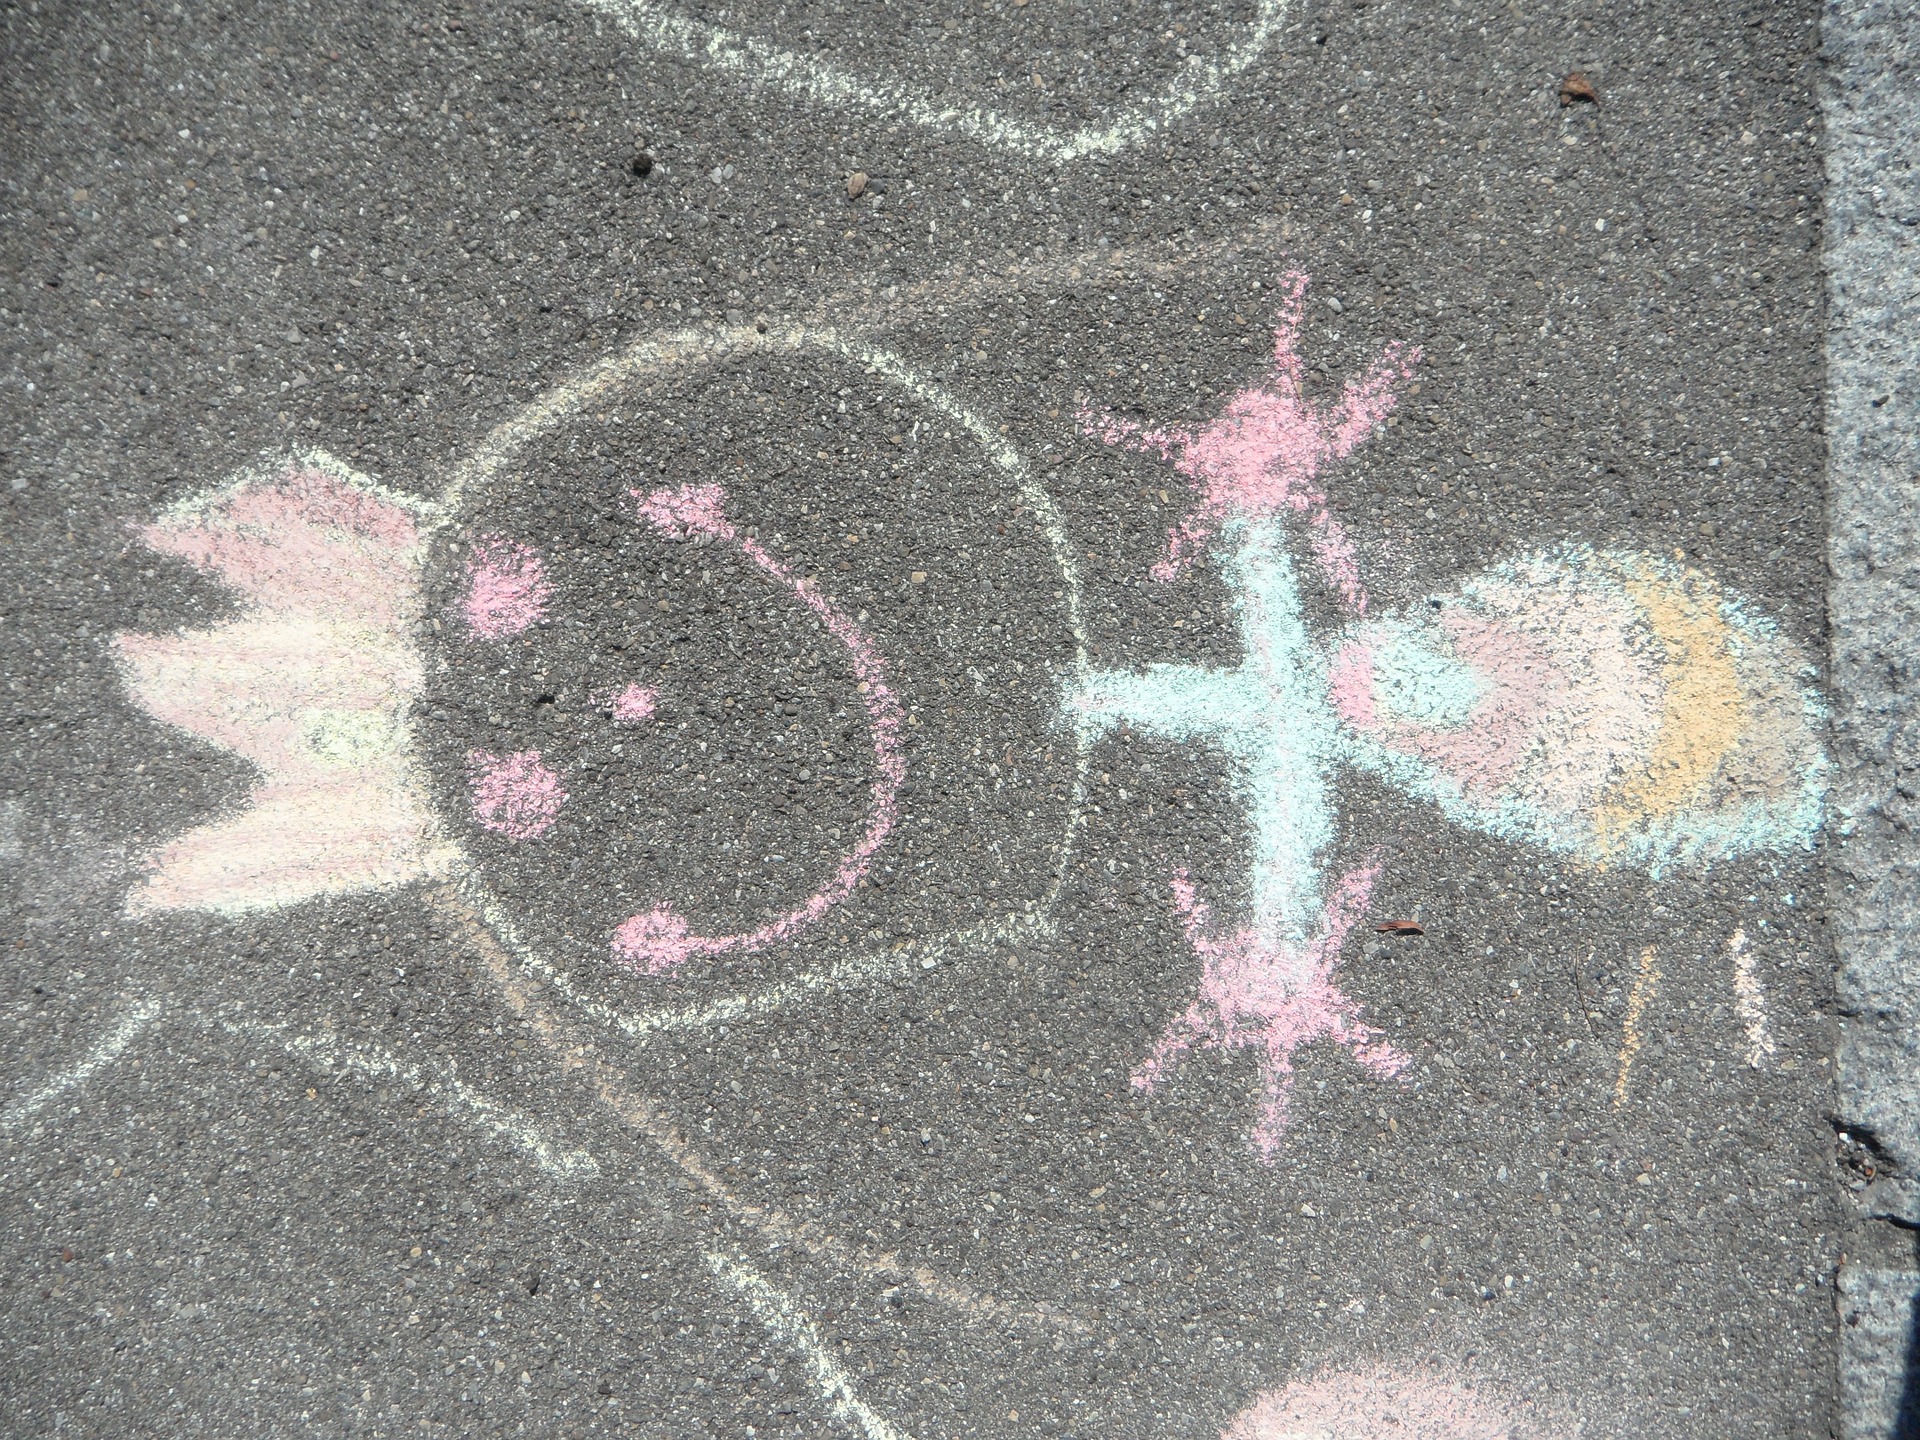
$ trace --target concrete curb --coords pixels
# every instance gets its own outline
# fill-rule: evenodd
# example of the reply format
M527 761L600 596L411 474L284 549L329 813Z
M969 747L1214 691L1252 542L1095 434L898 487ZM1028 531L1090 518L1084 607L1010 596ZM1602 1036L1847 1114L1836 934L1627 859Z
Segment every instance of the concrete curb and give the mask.
M1920 919L1920 737L1910 723L1920 621L1920 514L1912 494L1920 468L1920 152L1920 109L1910 97L1920 59L1920 25L1900 0L1839 0L1825 12L1827 191L1831 639L1835 774L1829 905L1839 967L1839 1114L1854 1139L1868 1145L1883 1173L1867 1193L1868 1213L1876 1219L1920 1222L1920 946L1908 940ZM1841 1377L1846 1436L1856 1440L1914 1433L1902 1420L1913 1303L1920 1276L1910 1271L1846 1266L1842 1273Z

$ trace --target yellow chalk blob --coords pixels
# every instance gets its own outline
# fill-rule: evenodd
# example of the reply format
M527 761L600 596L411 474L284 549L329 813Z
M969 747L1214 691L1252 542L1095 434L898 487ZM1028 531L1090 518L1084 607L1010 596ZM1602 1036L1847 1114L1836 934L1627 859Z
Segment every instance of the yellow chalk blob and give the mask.
M1660 649L1663 692L1658 729L1644 768L1618 778L1604 797L1595 819L1595 832L1602 858L1619 852L1634 827L1679 813L1700 799L1717 772L1740 743L1747 723L1747 709L1735 661L1734 636L1720 614L1719 596L1709 580L1694 571L1677 580L1625 573L1619 578Z

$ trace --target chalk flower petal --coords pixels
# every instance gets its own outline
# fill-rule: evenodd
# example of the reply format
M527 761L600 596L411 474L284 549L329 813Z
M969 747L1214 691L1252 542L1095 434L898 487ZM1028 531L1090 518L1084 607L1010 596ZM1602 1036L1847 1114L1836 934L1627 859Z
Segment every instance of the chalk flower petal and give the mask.
M209 629L165 635L122 634L116 648L133 698L157 718L251 761L261 772L243 812L178 835L150 858L150 874L127 900L132 913L185 908L237 913L289 905L320 896L396 885L446 872L456 852L436 835L412 753L409 711L423 674L413 634L422 612L423 523L430 508L382 488L323 454L301 455L179 505L139 532L150 548L182 558L236 590L242 604L236 618Z

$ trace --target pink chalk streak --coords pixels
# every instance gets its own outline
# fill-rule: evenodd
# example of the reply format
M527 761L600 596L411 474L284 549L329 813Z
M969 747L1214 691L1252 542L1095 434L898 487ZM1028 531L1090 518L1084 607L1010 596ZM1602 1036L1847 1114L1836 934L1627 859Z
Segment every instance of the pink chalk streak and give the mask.
M1333 659L1328 671L1329 690L1336 712L1353 727L1364 732L1372 730L1378 721L1373 691L1374 658L1370 648L1355 641L1344 646Z
M730 541L769 578L792 593L846 649L870 720L878 775L872 787L868 824L859 842L843 856L829 880L794 907L755 930L708 936L687 934L684 923L663 907L629 919L615 930L611 948L616 958L650 975L670 971L692 956L755 952L811 925L854 890L898 819L897 796L906 771L901 736L905 716L888 683L883 661L868 635L807 579L792 571L752 538L739 535L723 513L725 491L715 484L634 493L640 515L672 538L685 540L699 534Z
M1222 1432L1222 1440L1446 1440L1539 1440L1540 1430L1514 1416L1481 1389L1447 1372L1380 1368L1324 1372L1261 1396Z
M537 751L517 752L503 757L476 749L467 756L474 817L484 828L516 840L529 840L544 834L554 823L568 796L557 773L547 766Z
M1318 477L1324 466L1344 458L1381 425L1397 403L1395 383L1410 378L1420 352L1392 341L1361 376L1348 381L1337 404L1321 405L1303 395L1303 366L1296 346L1307 277L1297 269L1284 276L1282 299L1276 319L1273 360L1266 379L1233 395L1217 419L1199 426L1149 427L1082 408L1078 416L1082 429L1108 443L1160 456L1196 483L1199 493L1189 514L1170 530L1167 556L1150 571L1156 580L1172 580L1226 520L1270 517L1288 509L1303 515L1311 527L1316 564L1353 610L1364 613L1366 600L1353 545L1330 510Z
M467 584L459 607L471 635L479 639L499 639L520 633L544 617L552 592L541 556L529 546L496 534L476 538L466 566Z
M1308 1044L1325 1039L1348 1050L1365 1069L1386 1079L1398 1075L1410 1059L1359 1018L1359 1005L1344 994L1334 979L1342 943L1362 915L1379 868L1369 865L1343 875L1325 907L1314 939L1298 948L1245 929L1223 937L1211 933L1209 912L1183 869L1175 872L1172 884L1176 908L1183 917L1188 940L1202 963L1198 994L1183 1014L1169 1024L1131 1078L1135 1088L1151 1092L1189 1048L1258 1049L1263 1095L1250 1141L1263 1163L1272 1163L1284 1133L1297 1053Z
M658 698L657 690L635 683L630 683L614 696L611 703L612 718L618 723L627 724L641 723L651 719L655 714Z

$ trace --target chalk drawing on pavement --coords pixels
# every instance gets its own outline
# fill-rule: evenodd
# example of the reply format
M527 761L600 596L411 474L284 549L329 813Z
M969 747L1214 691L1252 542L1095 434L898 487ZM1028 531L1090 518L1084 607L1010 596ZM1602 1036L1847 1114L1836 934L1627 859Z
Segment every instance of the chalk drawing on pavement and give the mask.
M1632 1068L1644 1046L1646 1016L1663 976L1658 963L1657 948L1651 944L1646 946L1641 954L1635 979L1630 991L1622 1024L1622 1041L1618 1057L1616 1078L1613 1093L1613 1105L1616 1110L1623 1108L1628 1099Z
M1571 546L1504 564L1411 613L1356 626L1329 660L1329 682L1353 761L1438 804L1451 820L1509 839L1536 844L1594 865L1635 864L1654 872L1805 844L1818 828L1827 765L1817 737L1821 708L1805 681L1807 665L1767 622L1700 572L1646 555Z
M1087 672L1064 704L1092 737L1121 726L1220 749L1231 760L1252 831L1250 923L1225 940L1194 925L1192 889L1180 878L1175 891L1201 971L1198 996L1135 1073L1135 1085L1150 1091L1188 1044L1260 1048L1261 1095L1251 1143L1265 1162L1276 1155L1296 1051L1316 1039L1338 1043L1377 1076L1396 1074L1404 1062L1332 982L1352 892L1369 870L1344 875L1329 894L1322 867L1338 838L1332 779L1343 765L1368 769L1459 823L1599 866L1634 864L1651 871L1812 844L1827 779L1809 667L1763 618L1701 574L1644 555L1573 548L1505 565L1408 614L1370 616L1353 548L1329 508L1319 475L1384 423L1419 353L1392 344L1330 404L1308 399L1297 344L1306 277L1291 271L1283 283L1268 374L1230 398L1214 421L1195 427L1148 427L1081 408L1082 427L1109 443L1155 454L1191 479L1198 494L1152 577L1171 584L1204 544L1227 581L1245 658L1232 670L1174 663ZM1351 617L1345 633L1323 640L1307 634L1288 521L1303 521L1316 566Z
M474 819L484 828L515 840L534 840L551 829L568 797L561 778L536 751L522 751L502 756L476 748L466 756Z
M847 650L870 721L877 776L873 783L869 823L861 839L841 860L830 879L795 906L752 931L720 935L691 935L686 920L665 904L629 918L614 933L611 944L617 958L651 975L670 971L692 956L755 952L787 938L817 920L854 890L895 824L898 791L906 773L901 741L904 714L888 683L883 662L870 637L813 583L773 557L756 538L740 534L724 515L725 491L718 485L703 485L636 493L641 516L676 539L703 537L733 544L764 573L795 596Z
M1183 1053L1192 1048L1257 1048L1262 1095L1251 1137L1261 1158L1272 1160L1284 1131L1297 1051L1309 1043L1326 1040L1347 1050L1363 1068L1386 1079L1399 1074L1409 1059L1359 1018L1357 1005L1342 992L1333 976L1346 935L1362 917L1379 868L1371 863L1339 878L1307 944L1293 945L1250 927L1226 936L1213 933L1209 912L1184 871L1176 873L1173 884L1176 908L1184 918L1188 941L1202 964L1197 998L1164 1032L1131 1076L1134 1087L1151 1091Z
M1023 120L982 107L940 103L923 88L895 79L857 77L829 58L792 49L681 13L654 0L583 0L644 45L740 81L808 101L904 121L929 130L956 135L1033 160L1056 164L1122 151L1171 128L1185 116L1224 97L1241 76L1264 60L1289 12L1288 0L1258 0L1251 23L1221 55L1188 57L1158 93L1124 107L1103 120L1071 130L1037 121Z
M720 1252L710 1251L704 1257L714 1276L734 1288L763 1327L795 1353L805 1364L815 1388L833 1418L866 1440L913 1440L909 1435L863 1399L855 1379L833 1354L808 1315L789 1296L775 1287L758 1270Z
M439 504L452 515L498 486L509 486L534 442L607 405L628 386L694 373L750 356L806 354L845 362L953 427L1034 520L1056 579L1071 650L1065 672L1078 675L1087 667L1078 562L1053 498L995 424L886 349L825 326L696 328L645 338L541 396L500 426L452 474ZM1043 892L982 923L917 936L905 945L879 945L759 983L744 975L730 992L693 1002L658 994L638 1008L582 983L496 894L480 864L463 864L457 881L468 901L521 964L555 995L594 1021L638 1040L776 1011L824 993L881 983L991 952L1007 943L1054 933L1054 907L1070 867L1085 794L1088 735L1071 730L1065 803L1052 830ZM763 576L795 597L847 654L875 753L866 830L822 889L754 929L702 935L671 905L643 908L628 918L613 944L613 955L643 972L664 978L694 955L750 952L792 938L859 878L859 868L884 840L897 810L900 721L883 660L854 617L844 615L816 579L796 590L800 578L726 519L726 491L710 486L675 486L633 494L637 515L670 542L720 544L741 553Z
M465 586L458 610L473 638L496 641L522 632L543 618L553 590L542 558L534 548L495 534L475 539L465 567Z

